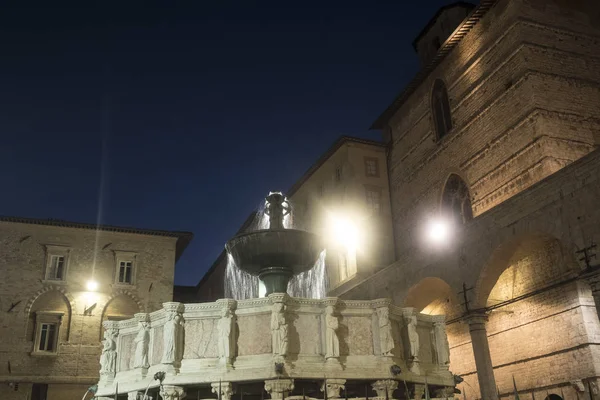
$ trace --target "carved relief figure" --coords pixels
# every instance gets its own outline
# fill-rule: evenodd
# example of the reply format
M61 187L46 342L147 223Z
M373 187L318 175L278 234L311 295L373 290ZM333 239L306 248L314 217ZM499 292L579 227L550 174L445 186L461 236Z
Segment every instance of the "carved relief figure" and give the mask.
M393 335L392 326L391 322L389 318L389 310L386 306L386 308L378 308L377 310L379 325L380 350L382 356L392 356L392 352L395 346Z
M217 328L219 333L218 342L219 352L219 356L227 361L230 361L233 355L233 350L235 347L235 343L234 326L235 318L231 309L230 306L226 306L222 311L221 319L219 319Z
M339 349L339 339L337 335L337 332L339 328L339 322L337 316L334 315L334 307L330 305L326 307L325 326L326 324L326 352L325 357L326 359L339 357L340 354Z
M274 355L286 356L288 349L288 327L285 316L285 307L283 303L275 303L273 306L271 320L272 341L273 351Z
M448 366L450 362L449 357L449 345L446 333L445 326L445 322L440 321L434 323L434 332L435 346L437 357L438 364L442 366Z
M176 311L169 311L167 317L167 321L164 326L163 330L164 340L164 345L162 363L165 364L171 364L179 362L181 359L182 346L183 330L183 318L181 314Z
M101 365L100 374L114 376L116 369L116 341L117 331L113 329L107 329L104 333L103 347L100 362Z
M148 350L150 337L150 327L148 322L140 322L140 328L136 337L134 340L135 346L134 368L149 368L148 354Z
M418 361L419 342L419 338L417 330L417 317L414 315L405 315L405 319L407 327L408 338L409 344L409 358L414 361Z

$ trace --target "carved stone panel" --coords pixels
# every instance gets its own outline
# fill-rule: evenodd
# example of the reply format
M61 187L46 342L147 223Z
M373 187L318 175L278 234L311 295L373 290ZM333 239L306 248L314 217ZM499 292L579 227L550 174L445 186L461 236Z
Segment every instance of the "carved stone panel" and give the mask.
M340 318L340 329L339 333L340 341L340 355L373 355L372 321L371 317L355 316L345 316Z
M270 314L252 315L246 316L242 315L237 317L238 329L239 333L238 340L238 356L272 353L271 332L271 327L270 323L271 315Z
M291 345L290 350L295 353L298 352L302 354L319 354L321 349L320 336L320 316L312 314L298 314L294 320L293 318L294 330L295 334L291 338ZM296 348L296 336L299 343L299 349Z
M124 371L132 369L133 365L134 345L135 334L130 334L128 335L120 335L120 353L118 357L119 361L119 370Z
M432 341L432 328L430 324L424 325L419 323L417 326L417 331L419 338L419 343L421 344L419 347L419 361L421 362L430 363L434 361L434 357L433 350L431 345Z
M158 326L153 329L153 336L151 340L152 346L152 364L158 364L161 362L163 351L163 326Z
M212 319L190 320L186 321L186 337L184 351L184 359L215 358L218 356L217 351L217 319L210 318Z

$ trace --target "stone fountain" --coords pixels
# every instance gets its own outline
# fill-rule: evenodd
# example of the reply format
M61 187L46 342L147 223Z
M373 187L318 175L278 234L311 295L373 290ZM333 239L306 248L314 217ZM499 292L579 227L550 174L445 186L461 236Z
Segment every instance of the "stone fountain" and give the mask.
M187 304L173 302L163 303L163 309L147 314L136 314L134 319L122 321L106 321L97 398L116 399L116 393L129 399L159 398L173 400L186 398L230 400L244 397L301 400L346 398L355 400L405 398L420 398L428 390L430 397L448 398L453 396L454 380L448 369L449 354L444 317L419 314L413 308L399 308L386 299L359 301L334 298L315 299L295 298L286 295L288 283L293 276L311 269L324 247L318 236L308 232L284 228L283 220L292 210L282 193L271 193L267 198L266 214L269 218L270 228L236 236L226 244L226 249L239 268L258 277L266 287L267 297L243 300L221 299L213 303Z

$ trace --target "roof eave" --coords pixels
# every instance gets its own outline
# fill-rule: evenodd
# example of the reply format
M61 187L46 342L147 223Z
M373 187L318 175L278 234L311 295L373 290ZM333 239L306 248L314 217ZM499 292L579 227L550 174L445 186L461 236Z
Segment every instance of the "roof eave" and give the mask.
M443 44L436 55L426 67L420 70L417 74L405 88L373 123L369 129L372 130L382 130L397 111L410 96L423 82L428 75L435 69L451 50L455 48L466 35L498 0L481 0L481 2L457 28Z

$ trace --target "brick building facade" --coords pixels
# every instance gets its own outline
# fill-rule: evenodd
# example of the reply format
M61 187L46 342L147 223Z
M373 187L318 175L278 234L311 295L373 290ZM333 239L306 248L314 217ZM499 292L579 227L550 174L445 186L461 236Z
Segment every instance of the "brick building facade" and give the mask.
M74 400L82 397L87 388L98 381L102 330L102 320L131 318L135 313L153 311L162 307L162 303L172 300L175 262L192 238L191 233L162 231L73 223L64 221L1 217L0 222L0 270L2 274L0 289L0 397L4 400Z
M388 162L397 261L341 293L342 297L359 299L389 296L399 305L415 307L422 312L447 315L447 328L451 349L451 370L466 380L459 387L470 398L513 398L513 376L522 398L598 398L599 392L600 358L596 284L576 251L600 240L600 58L600 6L594 1L524 0L482 0L443 42L433 57L420 55L430 61L372 126L383 131L390 150ZM431 219L454 224L449 238L440 246L430 242L424 234ZM440 31L434 22L427 29Z

